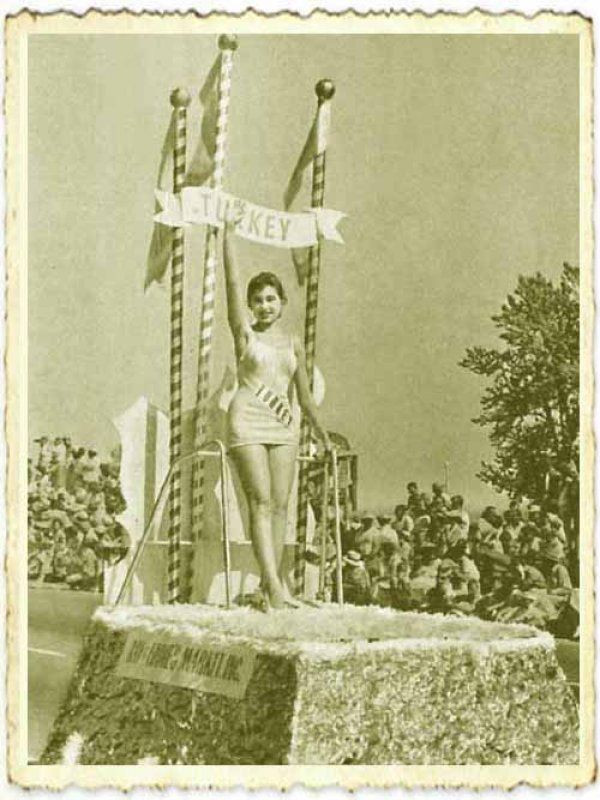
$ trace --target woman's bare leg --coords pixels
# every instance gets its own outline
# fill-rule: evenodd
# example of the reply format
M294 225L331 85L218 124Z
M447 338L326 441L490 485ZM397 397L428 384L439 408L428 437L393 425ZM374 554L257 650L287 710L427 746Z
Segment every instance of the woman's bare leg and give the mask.
M289 499L295 473L297 449L296 445L273 445L268 448L268 456L270 475L271 497L271 523L275 554L280 581L284 584L283 567L284 544L286 534Z
M282 586L279 578L277 557L273 541L271 518L271 502L269 461L266 446L257 444L232 448L230 452L237 469L244 492L247 500L250 518L251 538L255 555L259 565L263 587L273 608L282 607L284 603Z

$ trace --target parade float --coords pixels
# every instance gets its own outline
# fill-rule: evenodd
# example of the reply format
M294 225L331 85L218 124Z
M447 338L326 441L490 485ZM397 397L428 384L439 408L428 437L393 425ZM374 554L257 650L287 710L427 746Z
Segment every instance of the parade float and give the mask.
M490 764L570 764L579 761L577 707L555 657L553 638L528 626L488 623L475 619L462 619L329 604L321 608L277 612L270 615L244 609L228 610L196 606L108 607L97 610L74 677L43 756L43 763L64 763L67 752L75 750L80 764Z
M329 80L317 83L318 106L315 120L285 197L286 210L301 186L303 172L312 164L312 211L295 214L262 208L224 193L222 184L235 37L221 36L219 56L202 91L204 151L211 168L202 180L197 158L188 170L186 162L186 117L189 95L180 89L172 93L173 192L158 191L154 251L171 263L170 411L166 416L142 397L115 422L122 438L121 483L129 504L122 521L133 539L130 555L106 574L104 606L95 613L73 678L42 757L42 763L137 764L569 764L578 761L578 710L555 656L553 638L532 628L343 605L340 534L344 492L350 505L356 504L356 456L348 448L319 459L311 446L308 427L303 423L297 473L289 509L286 554L290 590L309 605L268 614L235 604L258 586L259 578L248 535L243 500L227 457L221 427L233 376L225 376L218 388L210 385L210 357L214 320L218 227L222 226L226 204L243 203L247 214L238 234L257 242L307 252L305 339L308 375L315 381L316 317L322 238L335 239L339 213L323 209L326 146L333 86ZM195 407L182 409L182 387L184 232L192 224L206 224ZM325 571L328 509L333 504L337 603L326 602ZM319 525L308 495L315 474L321 488ZM183 185L186 174L194 174L203 185Z

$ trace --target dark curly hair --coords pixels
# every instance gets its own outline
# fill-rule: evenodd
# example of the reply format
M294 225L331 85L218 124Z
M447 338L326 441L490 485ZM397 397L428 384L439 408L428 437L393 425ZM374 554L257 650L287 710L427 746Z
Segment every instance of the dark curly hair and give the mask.
M261 272L251 278L247 287L247 302L250 306L253 296L267 286L273 287L283 303L287 303L287 296L280 280L273 272Z

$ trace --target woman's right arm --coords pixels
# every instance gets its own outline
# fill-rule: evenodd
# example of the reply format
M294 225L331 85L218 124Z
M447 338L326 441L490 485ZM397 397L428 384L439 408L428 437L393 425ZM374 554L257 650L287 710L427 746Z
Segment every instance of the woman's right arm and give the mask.
M236 220L227 220L224 227L223 252L229 325L234 340L236 355L239 359L244 351L247 340L247 329L248 325L246 317L236 260L235 249L233 238Z

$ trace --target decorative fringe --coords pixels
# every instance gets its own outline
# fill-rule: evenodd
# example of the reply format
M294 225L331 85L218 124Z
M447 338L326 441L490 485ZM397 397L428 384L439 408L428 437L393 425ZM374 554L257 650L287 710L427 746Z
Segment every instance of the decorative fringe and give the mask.
M84 741L83 737L76 731L69 735L62 749L61 760L61 764L65 766L70 766L79 764Z

